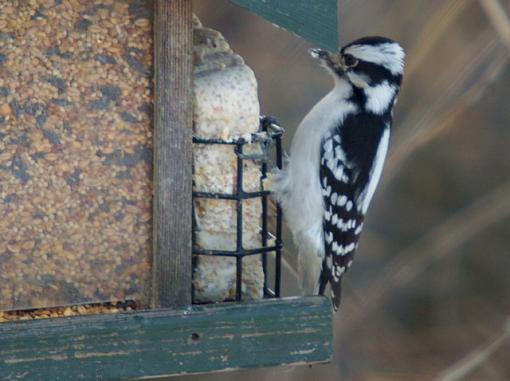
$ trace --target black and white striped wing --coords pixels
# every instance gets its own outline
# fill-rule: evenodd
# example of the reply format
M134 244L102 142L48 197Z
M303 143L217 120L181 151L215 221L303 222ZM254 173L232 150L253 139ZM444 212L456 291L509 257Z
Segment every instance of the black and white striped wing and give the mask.
M323 292L327 281L331 286L333 304L336 311L339 306L341 295L341 280L344 273L351 265L353 258L363 226L364 218L381 176L388 148L389 142L391 119L391 115L381 116L364 112L346 115L342 123L324 136L321 143L320 156L320 177L324 207L323 225L325 254L322 273L320 279L319 290Z
M351 265L363 224L364 215L356 203L357 197L360 193L359 184L355 180L358 175L357 168L348 163L340 143L340 136L336 134L331 134L326 136L321 145L320 177L325 210L323 222L325 255L319 288L322 294L328 281L331 286L332 299L335 310L339 307L341 295L341 287L342 275Z

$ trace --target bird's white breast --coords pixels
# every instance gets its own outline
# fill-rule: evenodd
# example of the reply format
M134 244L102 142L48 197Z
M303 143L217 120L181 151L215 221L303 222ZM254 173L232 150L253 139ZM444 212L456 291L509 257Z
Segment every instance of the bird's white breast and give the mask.
M323 138L330 130L341 124L346 115L357 112L357 106L347 100L352 93L352 86L347 81L339 81L333 90L317 103L305 117L298 128L291 145L289 165L287 169L288 181L288 207L284 207L288 223L296 239L308 241L304 243L319 252L323 252L322 222L324 209L319 176L320 166L320 145Z

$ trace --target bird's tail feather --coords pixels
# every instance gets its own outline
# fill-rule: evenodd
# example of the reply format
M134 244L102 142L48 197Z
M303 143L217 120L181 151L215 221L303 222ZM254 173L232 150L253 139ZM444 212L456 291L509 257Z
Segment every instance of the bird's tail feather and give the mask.
M342 286L341 278L339 281L334 283L331 295L331 299L333 306L334 312L338 311L341 301L341 297L342 289L341 284Z

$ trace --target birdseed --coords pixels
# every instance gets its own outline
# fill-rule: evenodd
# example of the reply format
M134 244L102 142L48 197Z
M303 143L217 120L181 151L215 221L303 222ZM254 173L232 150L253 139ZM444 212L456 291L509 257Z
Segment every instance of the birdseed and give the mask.
M33 320L50 318L88 315L99 314L109 314L132 311L137 309L139 307L133 302L107 302L109 303L95 304L76 305L61 307L57 307L46 309L38 309L14 311L0 311L0 323L24 320Z
M152 226L151 202L152 198L152 1L135 0L11 0L0 2L0 216L0 310L31 308L126 299L135 300L142 306L146 306L149 288Z

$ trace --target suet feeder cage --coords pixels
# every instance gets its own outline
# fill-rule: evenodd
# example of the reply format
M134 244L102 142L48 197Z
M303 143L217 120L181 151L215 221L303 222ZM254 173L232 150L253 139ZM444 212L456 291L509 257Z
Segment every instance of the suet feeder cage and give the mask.
M217 31L203 27L193 15L191 0L14 0L0 2L0 289L0 379L133 379L241 368L328 361L331 355L331 306L324 297L281 298L281 214L268 216L268 192L261 186L269 165L262 159L269 154L281 166L281 133L260 122L255 76ZM239 5L324 46L336 46L336 1L234 0ZM324 22L316 30L310 20L323 16ZM269 218L275 218L276 230L272 233L268 227Z

